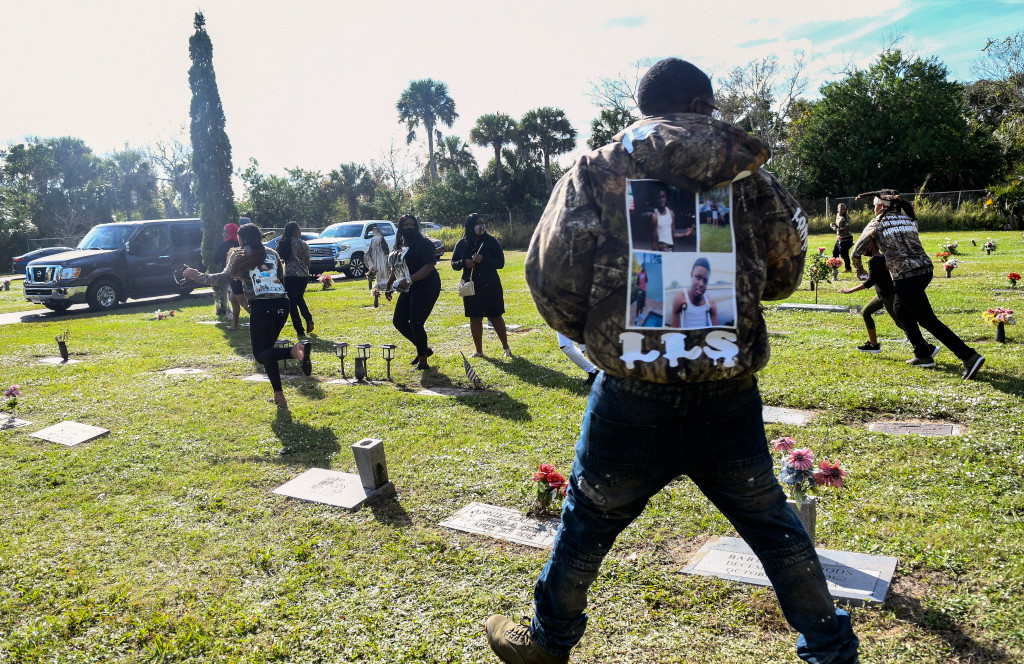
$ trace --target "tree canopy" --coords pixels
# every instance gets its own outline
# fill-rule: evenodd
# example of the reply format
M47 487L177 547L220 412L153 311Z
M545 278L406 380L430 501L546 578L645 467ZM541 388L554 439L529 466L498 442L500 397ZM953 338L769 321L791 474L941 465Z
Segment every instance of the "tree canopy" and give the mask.
M567 119L563 110L550 107L543 107L528 111L520 120L520 129L523 139L523 147L538 153L542 156L546 185L549 192L553 189L550 160L550 156L568 153L576 147L576 131Z
M455 101L449 96L446 84L428 78L410 82L409 87L404 90L396 104L400 122L404 122L408 130L407 144L417 139L415 128L422 125L427 135L430 176L430 180L432 184L437 180L437 172L434 151L434 143L436 127L439 123L450 128L458 117L455 108Z

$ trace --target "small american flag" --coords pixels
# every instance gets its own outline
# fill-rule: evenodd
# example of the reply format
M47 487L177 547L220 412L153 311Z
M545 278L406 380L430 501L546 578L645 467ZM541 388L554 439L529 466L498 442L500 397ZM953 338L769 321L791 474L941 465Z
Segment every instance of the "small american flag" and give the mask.
M477 374L468 361L464 353L460 351L463 360L465 373L468 379L470 380L474 387L478 389L482 387L482 382Z

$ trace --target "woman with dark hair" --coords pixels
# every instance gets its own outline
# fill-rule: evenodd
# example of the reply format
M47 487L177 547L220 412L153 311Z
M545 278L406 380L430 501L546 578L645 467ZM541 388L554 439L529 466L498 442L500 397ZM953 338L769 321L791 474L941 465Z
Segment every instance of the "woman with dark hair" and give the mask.
M503 252L497 240L486 232L486 225L477 213L471 213L464 222L464 236L456 245L453 251L451 265L454 270L462 270L462 281L473 281L475 294L463 298L465 316L470 319L470 328L475 348L472 356L483 357L483 317L487 318L502 344L505 357L513 357L507 341L506 325L502 315L505 311L502 284L497 271L503 268L505 263Z
M308 245L301 237L301 229L297 222L291 221L286 224L283 235L278 244L278 252L281 258L285 262L284 283L290 304L290 317L298 338L306 337L306 331L313 332L314 328L313 318L304 299L304 295L310 276L310 253ZM306 329L303 328L299 313L306 323Z
M251 306L250 337L253 355L257 362L263 364L274 393L273 402L286 408L287 401L283 393L278 364L279 360L291 358L300 360L304 375L311 375L311 342L302 340L289 349L281 349L274 346L287 319L289 306L285 289L281 278L283 274L280 257L274 250L266 249L262 243L262 232L252 223L241 226L238 232L240 247L229 252L225 271L213 274L202 273L193 268L184 269L183 276L201 285L228 284L233 279L240 279Z
M933 367L938 349L925 340L918 326L922 326L951 351L963 364L962 379L972 379L985 361L984 357L968 346L953 332L935 316L925 291L933 276L933 265L919 238L915 213L911 204L903 200L895 190L882 190L858 194L857 199L873 195L875 218L867 224L853 249L852 260L859 276L865 273L861 258L872 244L884 255L892 278L895 294L893 308L908 340L914 348L914 357L906 362L912 366Z
M419 370L429 369L427 358L434 353L430 348L424 326L440 294L441 281L435 266L437 260L433 243L421 234L418 220L412 215L406 214L398 222L398 238L389 260L392 270L386 289L386 297L390 302L392 288L400 293L393 317L393 323L396 329L415 346L417 354L411 364ZM404 273L398 268L404 264Z

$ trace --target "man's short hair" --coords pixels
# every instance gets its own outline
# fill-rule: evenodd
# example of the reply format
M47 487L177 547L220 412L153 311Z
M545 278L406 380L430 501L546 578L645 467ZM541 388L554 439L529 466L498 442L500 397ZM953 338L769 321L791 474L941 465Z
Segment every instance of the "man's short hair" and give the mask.
M637 90L638 107L643 115L648 116L690 111L691 102L696 98L712 106L714 105L714 93L710 79L705 73L693 64L678 58L667 58L658 62L649 69L642 79Z
M699 257L695 260L691 270L691 277L697 267L703 267L707 270L709 275L711 271L710 264L707 258L703 257Z

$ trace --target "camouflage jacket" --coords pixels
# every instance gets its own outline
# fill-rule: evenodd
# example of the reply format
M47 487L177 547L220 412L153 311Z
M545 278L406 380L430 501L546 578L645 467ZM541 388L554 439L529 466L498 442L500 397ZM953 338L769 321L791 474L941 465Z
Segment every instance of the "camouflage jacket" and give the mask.
M848 238L852 239L851 224L848 214L839 214L837 213L835 221L830 223L830 228L837 233L837 238L842 239Z
M611 143L582 157L558 182L531 241L526 260L526 278L540 313L555 330L585 345L592 361L611 375L657 383L712 381L750 376L766 364L769 356L768 337L759 301L786 298L800 284L807 242L807 219L794 200L771 174L759 169L770 156L763 144L735 126L695 113L644 118L618 134ZM676 244L671 252L656 251L651 221L662 191L673 213ZM706 323L684 323L687 303L707 310L707 299L716 304ZM634 293L640 266L648 271L646 293ZM684 297L702 272L707 293ZM697 269L704 260L708 271Z
M861 257L867 253L867 243L873 240L878 249L885 257L893 280L924 274L932 274L934 265L920 243L916 222L906 215L892 211L887 211L875 218L864 228L851 253L851 260L858 274L865 274Z

